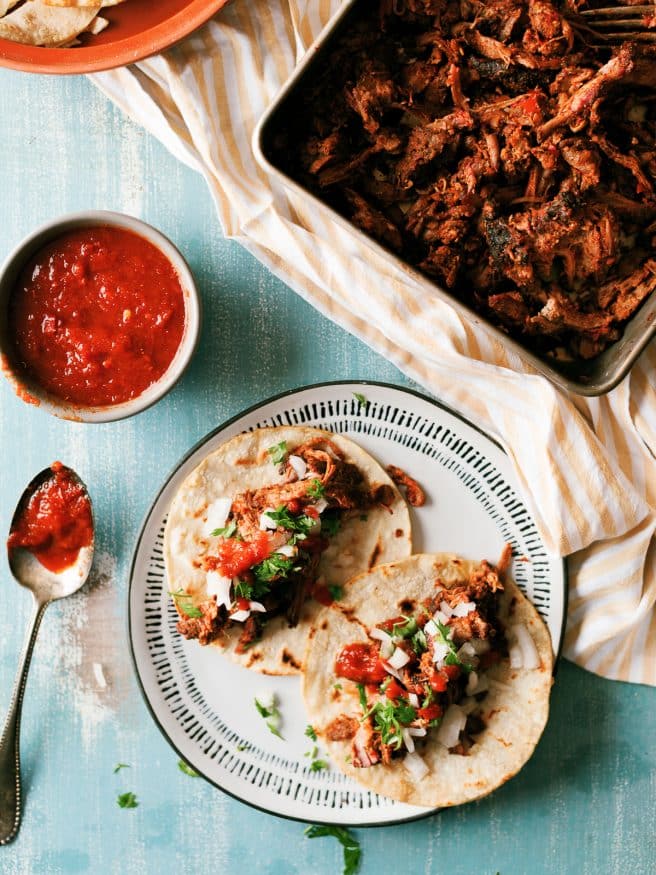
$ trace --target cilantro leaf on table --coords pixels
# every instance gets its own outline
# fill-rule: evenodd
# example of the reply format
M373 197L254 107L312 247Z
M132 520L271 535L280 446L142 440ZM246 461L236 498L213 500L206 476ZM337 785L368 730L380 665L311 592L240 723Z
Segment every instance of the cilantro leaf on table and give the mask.
M117 799L117 803L120 808L126 809L130 809L138 807L139 803L136 796L133 792L125 792L127 793L120 794Z
M362 854L359 843L349 830L343 827L335 826L329 826L311 825L306 828L304 832L305 836L311 839L329 836L334 837L339 841L343 848L343 875L355 875L359 867Z
M313 759L310 765L310 770L313 772L317 772L323 770L327 770L329 766L327 760L317 759Z
M305 736L309 737L313 741L317 742L317 736L315 731L312 725L308 724L305 730Z
M279 465L284 462L288 454L287 442L284 440L279 443L268 448L267 451L274 465Z
M187 616L191 618L202 618L202 612L192 601L193 597L181 588L174 592L169 590L169 593L175 602L177 607Z
M199 773L194 770L194 769L181 759L178 759L178 766L179 770L190 777L194 778L199 777Z
M369 402L365 395L361 393L354 392L353 395L358 403L359 408L366 407Z
M130 768L130 764L121 763L117 763L113 770L114 774L118 773L121 769L126 768Z

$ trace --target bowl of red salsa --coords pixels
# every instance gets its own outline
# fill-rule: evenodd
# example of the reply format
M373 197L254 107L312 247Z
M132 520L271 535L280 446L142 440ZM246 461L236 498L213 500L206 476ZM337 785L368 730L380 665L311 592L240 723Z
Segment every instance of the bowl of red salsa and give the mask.
M39 228L16 247L0 269L0 352L2 369L22 399L63 418L89 422L104 422L125 418L147 408L168 392L184 372L196 347L200 326L200 304L193 276L182 254L163 234L141 220L122 214L104 211L91 211L65 216Z

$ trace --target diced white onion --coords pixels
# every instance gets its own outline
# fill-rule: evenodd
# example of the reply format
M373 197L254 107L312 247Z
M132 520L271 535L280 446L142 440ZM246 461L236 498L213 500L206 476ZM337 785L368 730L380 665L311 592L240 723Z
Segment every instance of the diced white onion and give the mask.
M328 502L325 498L321 498L315 503L314 507L319 514L323 513L328 507Z
M510 664L512 668L523 668L523 656L521 648L518 643L513 643L509 648Z
M475 671L471 671L469 674L465 691L467 695L473 695L478 685L479 679L478 675Z
M277 523L268 516L267 511L260 514L259 521L259 526L260 530L275 530L277 527Z
M479 704L475 698L471 697L466 697L460 702L459 707L461 708L465 715L469 715L476 709Z
M422 758L416 753L407 753L403 760L403 765L416 781L420 781L428 774L430 770Z
M436 740L449 750L458 744L460 733L464 728L466 723L466 715L462 709L458 705L452 704L447 709L436 734Z
M431 619L425 624L424 629L424 633L432 638L437 636L439 634L439 630L435 622Z
M383 665L387 673L391 675L401 682L403 682L403 679L399 671L390 665L389 662L383 662Z
M458 659L463 662L471 663L475 657L476 653L473 647L469 642L465 642L459 649L456 654Z
M206 591L209 596L216 596L218 606L224 605L228 611L231 605L230 588L232 583L231 579L223 576L216 571L209 571L206 575Z
M488 639L472 638L469 642L475 651L476 655L480 655L489 651L490 649L490 643Z
M388 661L389 665L395 669L399 669L406 665L410 661L410 657L402 648L396 648Z
M444 625L448 625L449 617L440 610L437 610L433 616L433 620L437 623L438 622Z
M255 700L264 708L268 710L273 709L276 704L276 696L275 692L267 690L263 690L255 696Z
M523 663L523 667L527 669L537 669L540 665L540 658L534 641L527 627L523 624L516 624L510 627L511 635L513 633L521 650Z
M307 471L307 464L304 459L298 456L294 455L288 455L288 461L291 466L294 470L299 480L304 479Z
M409 693L408 695L408 699L410 703L413 707L418 708L419 706L419 699L416 693Z
M234 613L230 615L229 619L233 621L240 622L245 622L251 614L251 610L239 610Z
M476 609L476 604L472 602L461 602L454 607L452 611L453 616L458 617L464 617Z
M409 727L407 730L412 737L422 737L426 736L427 732L425 728L419 727Z
M438 642L434 644L433 661L434 663L439 664L443 663L450 651L449 645L442 643Z
M232 499L228 498L218 498L208 506L207 513L207 520L206 524L207 534L211 534L214 530L224 528L232 505Z
M107 682L105 678L102 665L98 662L94 662L92 666L94 675L99 688L103 689L107 687Z
M381 642L380 655L383 660L387 659L394 653L394 644L390 635L382 629L376 628L372 628L369 636Z
M298 553L298 548L296 545L286 544L276 549L275 553L291 558L295 557Z
M413 739L408 729L406 728L402 728L401 731L403 742L407 750L407 751L411 753L415 751L415 747Z
M451 617L454 612L446 600L442 600L440 604L440 609L443 614L447 617Z
M260 603L256 601L249 601L249 607L250 611L259 612L266 612L266 608Z

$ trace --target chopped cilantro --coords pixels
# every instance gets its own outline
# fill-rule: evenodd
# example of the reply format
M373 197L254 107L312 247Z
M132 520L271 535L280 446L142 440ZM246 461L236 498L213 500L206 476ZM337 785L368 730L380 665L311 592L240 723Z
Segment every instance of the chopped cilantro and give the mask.
M353 395L358 403L358 407L360 408L364 406L366 407L369 402L368 401L364 394L354 392Z
M313 759L310 765L310 770L313 772L317 772L328 768L328 763L326 760L318 759Z
M274 522L280 527L291 532L306 535L316 526L316 520L303 514L297 515L292 515L286 505L281 504L277 509L265 511L266 516Z
M330 584L332 585L328 585L328 589L333 600L338 602L343 596L343 587L335 584Z
M250 744L246 742L242 743L237 746L237 751L241 752L249 749L250 748Z
M318 748L319 747L315 746L311 749L313 750L307 751L303 756L308 757L314 759L317 757L318 753Z
M418 629L416 633L412 636L411 641L412 646L416 654L419 656L425 652L428 648L425 634L423 629Z
M368 709L368 705L366 692L363 684L357 684L357 688L359 693L359 698L360 704L365 715Z
M439 636L435 636L435 640L446 646L450 649L445 658L445 663L449 665L458 665L464 672L468 673L472 671L473 666L462 661L457 654L457 648L453 640L449 636L450 628L439 621L436 622L439 632Z
M235 520L232 520L227 526L213 530L211 533L211 537L222 537L228 539L234 536L237 531L237 524Z
M292 572L301 570L296 564L294 559L280 554L275 553L265 559L260 563L251 568L257 584L265 584L277 579L288 577ZM269 591L267 586L265 591Z
M176 592L169 592L175 602L177 607L187 616L191 618L201 618L202 614L201 610L193 604L193 597L182 589L178 589Z
M114 774L118 773L121 769L126 768L130 768L129 764L121 763L117 763L113 770Z
M379 700L372 707L369 712L373 717L375 728L380 732L382 743L393 745L396 750L400 749L402 742L401 729L414 721L417 716L416 709L405 700L399 699L396 703L391 700L383 701Z
M283 738L279 730L281 719L281 714L277 706L277 697L273 693L268 704L261 702L256 698L254 700L255 705L260 715L265 719L267 727L271 733L279 738Z
M287 443L284 440L279 443L271 447L269 447L267 451L271 458L272 463L275 465L281 465L285 460L288 453Z
M354 875L358 870L361 859L361 849L359 844L350 831L343 827L335 826L326 826L312 825L307 827L304 833L307 837L311 839L319 837L331 836L336 838L341 844L343 848L343 875Z
M190 777L194 778L199 777L199 773L197 772L185 762L181 758L178 761L178 766L179 770Z
M312 725L308 724L305 730L305 736L309 737L312 741L317 741L317 736L315 731Z
M238 579L234 584L234 594L235 598L245 598L250 600L253 595L253 585L246 581Z
M342 685L339 683L335 683L332 687L336 690L340 690L342 689Z
M413 617L403 616L403 622L393 624L391 633L393 637L397 637L406 638L411 637L416 633L418 628L416 621Z
M139 804L136 795L132 792L125 792L127 793L120 794L117 799L117 803L120 808L124 808L130 809L138 807Z
M321 531L323 535L331 537L335 535L340 530L341 521L336 511L329 511L321 516Z
M325 488L319 479L316 478L311 481L309 486L308 486L306 494L312 498L317 500L325 496Z

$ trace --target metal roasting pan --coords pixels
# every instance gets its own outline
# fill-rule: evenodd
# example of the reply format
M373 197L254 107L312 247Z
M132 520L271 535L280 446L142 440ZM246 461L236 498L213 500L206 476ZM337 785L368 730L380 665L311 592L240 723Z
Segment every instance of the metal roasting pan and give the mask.
M656 330L656 295L651 295L626 324L622 337L598 356L588 361L562 362L538 355L521 342L510 337L473 309L377 242L291 177L279 166L274 145L277 133L287 127L287 120L296 117L301 110L298 95L299 89L311 82L318 72L325 68L325 59L360 4L369 0L345 0L344 4L323 30L259 122L253 136L253 148L256 159L268 174L344 227L373 250L402 271L423 289L427 297L436 296L449 304L466 319L482 327L496 339L561 388L580 395L597 396L608 392L623 379Z

